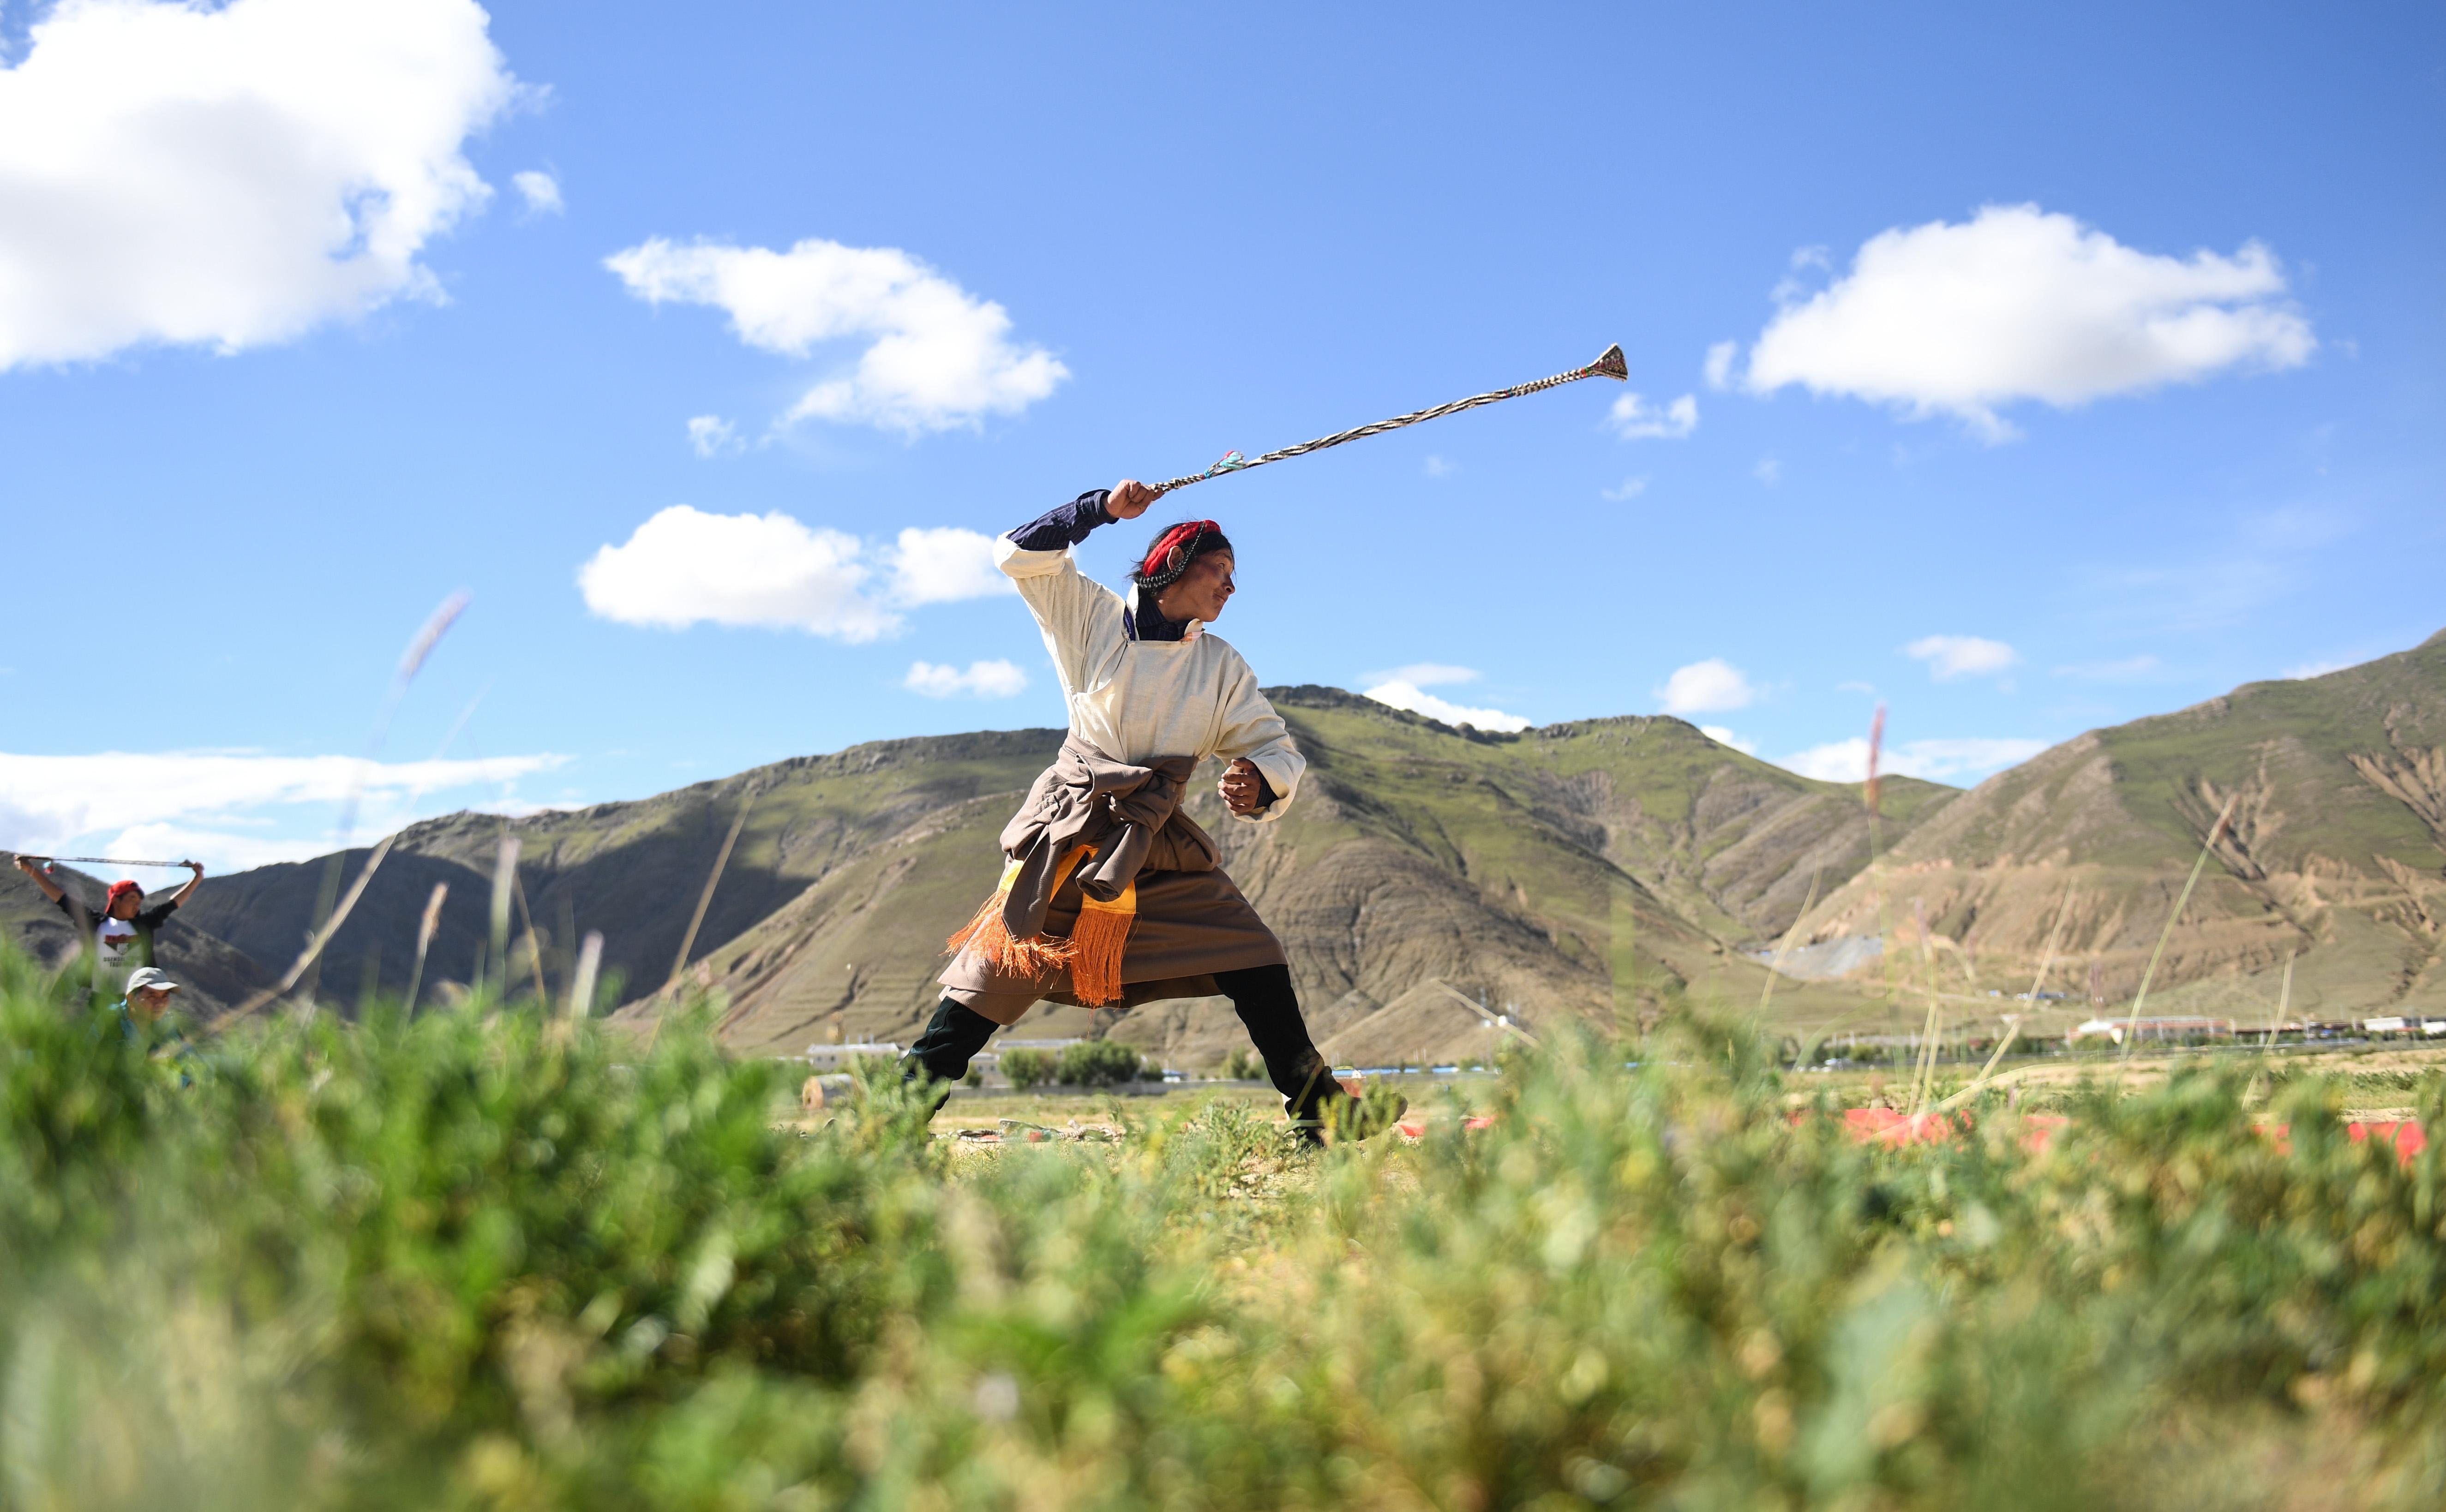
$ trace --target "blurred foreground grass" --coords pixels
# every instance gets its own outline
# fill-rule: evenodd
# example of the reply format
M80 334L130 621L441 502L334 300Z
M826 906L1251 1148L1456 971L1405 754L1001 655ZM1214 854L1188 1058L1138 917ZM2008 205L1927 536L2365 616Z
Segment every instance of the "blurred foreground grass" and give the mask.
M147 1061L15 956L0 958L0 1499L11 1507L2434 1507L2446 1500L2446 1238L2438 1143L2407 1167L2337 1125L2345 1088L2298 1073L2274 1086L2210 1067L2128 1095L2073 1093L2074 1123L2041 1155L1999 1098L1954 1146L1867 1148L1805 1111L1752 1040L1695 1023L1660 1031L1637 1073L1595 1048L1515 1064L1483 1096L1498 1121L1473 1134L1432 1115L1426 1140L1303 1154L1268 1111L1232 1099L1117 1102L1120 1140L965 1149L925 1136L926 1110L886 1085L802 1130L779 1122L780 1068L724 1057L696 1024L668 1026L653 1048L478 1004L399 1020L254 1025L181 1062ZM2433 1073L2405 1091L2437 1129L2442 1085ZM2289 1153L2249 1129L2262 1113L2290 1121Z

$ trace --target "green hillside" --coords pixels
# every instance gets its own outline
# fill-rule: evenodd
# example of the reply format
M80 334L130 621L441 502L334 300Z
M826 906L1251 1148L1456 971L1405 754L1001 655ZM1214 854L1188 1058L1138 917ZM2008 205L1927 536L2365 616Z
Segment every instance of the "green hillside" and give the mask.
M1684 999L1754 1003L1766 979L1758 960L1800 921L1797 979L1832 955L1871 961L1846 980L1784 981L1774 999L1779 1021L1876 1031L1915 1027L1931 988L1973 1018L2002 1012L2026 984L2070 887L2052 987L2073 994L2053 1017L2078 1017L2132 994L2204 835L2230 799L2235 817L2159 968L2156 1005L2266 1021L2290 958L2294 1014L2446 1009L2440 945L2446 902L2446 635L2411 651L2317 679L2251 684L2196 707L2082 736L1965 793L1906 778L1884 783L1878 868L1858 786L1809 780L1720 745L1679 719L1625 716L1500 735L1454 728L1328 687L1270 690L1311 766L1307 788L1278 824L1232 823L1202 778L1188 807L1221 840L1231 870L1283 938L1318 1038L1338 1057L1458 1056L1492 1049L1490 1017L1507 1013L1534 1032L1575 1017L1628 1024ZM405 985L418 919L437 883L449 888L426 980L444 993L471 980L485 945L490 878L502 836L520 841L520 891L512 975L559 993L579 938L599 929L635 1022L650 1020L724 837L745 808L745 823L689 954L688 974L726 1001L725 1037L751 1052L911 1036L932 1006L942 943L993 885L998 831L1061 738L1039 729L875 742L630 802L514 819L461 813L407 830L322 964L318 996L338 1005ZM214 878L180 921L185 960L230 981L275 975L304 940L326 861ZM1040 1008L1025 1035L1109 1032L1181 1064L1212 1064L1243 1038L1220 999L1151 1005L1120 1017ZM40 910L0 891L13 932L57 953Z
M586 931L606 935L605 969L640 987L659 986L667 978L715 857L744 800L754 801L698 936L694 954L739 935L854 859L977 793L1006 793L1030 780L1059 745L1060 732L1030 731L875 742L828 756L794 759L644 799L515 819L463 812L408 828L326 953L321 975L325 992L349 1001L366 983L403 992L410 973L416 927L435 884L448 887L426 980L468 981L487 935L491 883L500 839L513 834L521 846L518 877L526 904L516 932L532 917L547 977L557 981ZM294 959L329 862L324 858L215 879L189 912L194 923L263 961ZM353 878L368 852L348 851L345 870Z
M1309 785L1278 825L1232 824L1203 782L1190 809L1222 839L1232 869L1285 940L1319 1036L1341 1055L1461 1054L1491 1049L1477 1002L1537 1024L1579 1015L1633 1017L1688 994L1754 1000L1765 976L1741 951L1774 940L1792 923L1813 884L1831 889L1866 861L1868 832L1856 788L1804 779L1719 745L1678 719L1624 718L1560 725L1514 737L1464 732L1326 687L1272 692L1312 764ZM932 1007L942 942L987 893L998 869L994 839L1023 792L1059 746L1060 731L1038 730L885 741L778 764L643 800L515 819L461 813L405 831L320 965L319 995L338 1004L406 985L418 921L436 884L449 888L425 979L442 992L471 979L485 944L491 876L501 837L520 841L518 936L532 924L540 960L514 949L512 971L556 992L587 930L605 934L607 966L628 983L632 1020L650 1016L715 856L743 803L749 814L691 951L690 973L730 1002L724 1033L742 1048L797 1050L817 1039L905 1039ZM214 879L187 918L268 967L286 965L305 934L329 859ZM1218 1059L1242 1036L1221 1000L1152 1005L1105 1029L1172 1056ZM1905 781L1889 788L1889 835L1939 810L1953 790ZM1852 1009L1857 989L1788 984L1779 1005L1805 1016ZM1087 1014L1040 1009L1029 1034L1087 1031Z
M1223 844L1229 868L1286 943L1315 1034L1331 1053L1363 1057L1485 1054L1493 1047L1473 1001L1539 1025L1579 1017L1632 1018L1685 995L1754 1001L1765 977L1738 947L1775 937L1797 912L1815 869L1830 888L1866 861L1868 830L1856 789L1801 778L1720 746L1680 719L1629 718L1557 726L1515 737L1463 732L1327 687L1270 690L1311 764L1304 793L1278 824L1234 824L1203 782L1188 808ZM706 977L733 1005L724 1030L743 1047L795 1050L818 1039L906 1039L933 1005L941 943L993 884L995 837L1035 768L999 792L947 805L853 856L757 924L709 951ZM1226 1004L1219 1000L1148 1005L1109 1031L1181 1062L1215 1061L1243 1037ZM1893 802L1895 830L1938 808L1952 790L1906 782ZM1792 986L1784 1008L1831 1014L1857 1006L1857 991ZM1096 1021L1082 1009L1038 1009L1028 1034L1086 1033ZM1422 989L1443 1011L1379 1017Z

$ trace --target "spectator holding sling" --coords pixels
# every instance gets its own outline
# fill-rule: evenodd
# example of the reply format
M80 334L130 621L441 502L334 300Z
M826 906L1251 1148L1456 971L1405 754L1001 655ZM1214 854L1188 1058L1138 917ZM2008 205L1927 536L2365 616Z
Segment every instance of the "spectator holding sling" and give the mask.
M19 854L14 862L69 920L80 940L95 951L94 989L114 999L120 997L132 971L156 965L154 936L178 907L190 899L202 880L204 868L192 860L180 863L194 875L167 901L146 909L144 890L133 880L111 884L103 912L97 915L51 879L45 868L36 864L46 858Z

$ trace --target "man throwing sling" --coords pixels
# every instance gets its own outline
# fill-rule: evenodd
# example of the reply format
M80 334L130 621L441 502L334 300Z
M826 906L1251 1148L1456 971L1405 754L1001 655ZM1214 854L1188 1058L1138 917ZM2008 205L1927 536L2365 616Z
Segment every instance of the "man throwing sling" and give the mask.
M1040 999L1101 1008L1218 993L1231 999L1295 1126L1314 1138L1334 1101L1348 1097L1316 1051L1300 1014L1284 948L1220 866L1215 841L1180 808L1198 761L1214 755L1230 762L1217 790L1235 823L1273 822L1294 799L1306 764L1241 655L1207 630L1235 592L1233 549L1214 520L1191 520L1160 532L1132 575L1127 600L1081 575L1069 550L1101 526L1143 515L1159 492L1127 479L1109 491L1094 490L1000 538L995 558L1034 613L1065 695L1070 725L1063 748L1000 836L1007 863L1000 887L950 943L957 955L941 978L944 999L906 1062L907 1074L955 1083L996 1028L1013 1023Z

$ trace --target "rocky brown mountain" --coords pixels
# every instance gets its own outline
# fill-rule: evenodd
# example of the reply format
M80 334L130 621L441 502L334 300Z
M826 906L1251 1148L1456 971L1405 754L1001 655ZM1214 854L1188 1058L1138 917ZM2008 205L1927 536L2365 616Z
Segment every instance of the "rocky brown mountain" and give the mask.
M1875 870L1856 876L1810 912L1804 930L1812 943L1879 939L1897 945L1887 969L1911 972L1923 916L1947 988L2025 990L2062 912L2059 987L2072 994L2066 1014L2126 1003L2136 990L2190 870L2230 801L2232 810L2196 890L2171 936L2151 994L2152 1012L2215 1014L2261 1024L2274 1012L2291 959L2291 1012L2340 1017L2387 1012L2446 1015L2441 924L2446 924L2446 631L2411 650L2315 678L2252 683L2189 709L2087 733L1985 782L1901 839Z
M1460 1057L1578 1019L1627 1025L1681 999L1755 1005L1768 978L1758 958L1787 935L1804 943L1772 1004L1778 1021L1878 1031L1915 1026L1929 990L1960 1016L2009 1010L2062 913L2058 1018L2128 999L2214 816L2231 800L2234 816L2170 943L2152 999L2166 1010L2266 1016L2289 956L2294 1011L2446 1010L2440 946L2446 899L2446 634L2405 653L2317 679L2251 684L2197 707L2083 735L1966 793L1907 778L1883 782L1876 867L1860 786L1809 780L1720 745L1679 719L1625 716L1498 735L1448 726L1328 687L1270 690L1311 764L1308 786L1278 824L1236 825L1203 790L1189 810L1220 837L1232 871L1285 941L1318 1037L1339 1056ZM683 983L717 994L727 1039L747 1052L795 1052L818 1041L906 1040L931 1007L942 942L994 884L998 829L1060 742L1060 731L1030 730L873 742L639 800L514 819L461 812L406 830L321 963L317 994L338 1006L406 985L418 920L437 884L448 888L425 980L445 994L484 967L490 883L502 838L520 843L511 979L562 994L576 940L598 929L631 1023L665 1013L682 942L725 837L739 835L689 950ZM169 943L215 998L274 975L296 954L331 863L326 859L211 879ZM1221 1000L1150 1005L1123 1017L1040 1007L1022 1036L1113 1033L1184 1065L1218 1061L1242 1036ZM54 949L39 911L1 891L14 933Z
M1330 688L1270 690L1311 764L1308 788L1278 824L1232 824L1208 791L1188 807L1223 843L1228 867L1284 939L1316 1034L1337 1053L1435 1057L1491 1053L1490 1016L1552 1026L1575 1017L1632 1018L1680 996L1755 1001L1765 977L1740 947L1775 939L1799 911L1814 873L1829 888L1866 862L1869 832L1857 788L1806 780L1717 744L1679 719L1625 718L1554 726L1514 737L1458 730ZM706 954L704 978L730 1005L724 1032L742 1047L792 1050L822 1038L905 1039L932 1007L942 941L993 885L995 836L1035 769L1028 763L1007 787L947 802L874 839L773 914ZM1115 1023L1077 1009L1039 1008L1026 1034L1110 1033L1193 1065L1220 1059L1241 1034L1220 999L1149 1005ZM1940 808L1952 790L1906 781L1893 791L1897 831ZM1398 1033L1378 1016L1420 988L1446 1008ZM1856 1001L1851 988L1817 995Z
M1869 840L1857 787L1808 780L1717 744L1679 719L1628 717L1498 736L1453 728L1330 688L1296 687L1271 693L1313 763L1309 787L1278 825L1231 824L1210 791L1191 810L1224 840L1231 868L1284 937L1321 1038L1358 1033L1380 1052L1440 1055L1490 1049L1482 1016L1461 1000L1537 1025L1579 1016L1632 1017L1690 994L1754 1001L1765 976L1742 950L1776 940L1813 887L1832 889L1866 861ZM502 836L519 841L517 929L540 946L510 962L515 977L558 993L575 940L600 929L635 1018L657 1012L691 912L732 822L747 814L690 954L688 980L713 987L729 1006L724 1033L743 1049L795 1051L819 1039L906 1039L932 1005L942 942L994 883L994 835L1061 737L1044 729L875 742L635 801L518 819L459 813L405 831L320 965L320 995L344 1005L367 990L404 991L421 913L437 883L448 887L426 982L468 981L485 945L490 881ZM294 957L329 864L329 858L214 879L191 920L268 966ZM1220 1058L1240 1034L1218 1001L1150 1006L1125 1018L1041 1008L1025 1034L1113 1032L1172 1056ZM1906 781L1888 785L1890 833L1939 810L1953 790ZM1850 1005L1856 989L1794 986L1782 1006ZM1449 1013L1376 1017L1419 988ZM341 859L351 877L367 852Z

